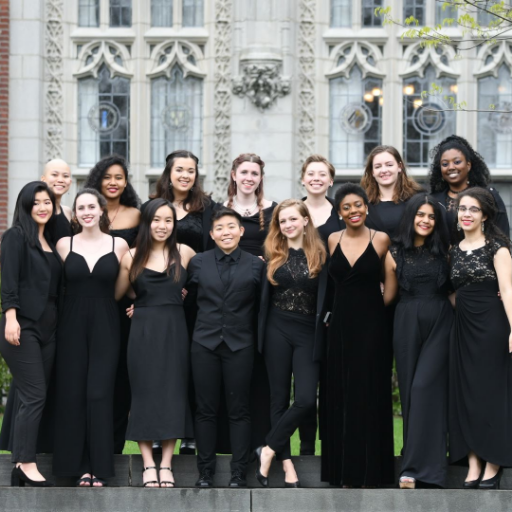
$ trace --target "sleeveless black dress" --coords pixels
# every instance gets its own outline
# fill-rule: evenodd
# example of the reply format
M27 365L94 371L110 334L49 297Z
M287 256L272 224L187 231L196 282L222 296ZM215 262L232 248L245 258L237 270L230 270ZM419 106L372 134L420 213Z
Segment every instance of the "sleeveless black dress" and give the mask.
M54 221L53 227L51 233L52 242L56 245L58 241L62 238L74 235L72 229L70 222L65 215L62 208L60 213L56 214Z
M56 376L57 380L55 440L53 468L54 475L76 477L89 472L98 477L107 478L114 475L113 419L113 398L119 348L119 318L115 295L115 286L120 264L114 250L114 237L112 251L100 257L91 272L84 257L72 250L73 237L71 239L71 250L64 263L66 286L64 305L60 313L57 340Z
M145 268L132 284L137 296L128 345L128 370L132 392L132 404L126 437L131 440L148 441L193 437L193 425L188 399L189 359L189 341L181 293L186 281L187 274L185 269L181 268L179 282L174 282L174 268L170 274Z
M499 288L494 263L494 255L503 246L502 242L496 241L481 248L466 252L455 246L451 249L451 281L456 290L456 313L450 351L450 408L449 415L450 461L455 462L465 458L471 450L485 461L505 467L512 467L512 362L508 346L510 327L503 304L498 295Z
M391 484L394 480L394 459L391 391L391 377L388 364L390 343L385 339L387 335L385 307L380 287L381 261L370 239L367 249L351 267L338 242L330 260L329 273L335 284L335 296L332 318L328 331L327 353L325 367L325 409L322 415L325 423L322 433L322 480L334 485L361 486L375 486Z
M434 256L423 246L406 251L394 244L390 249L397 266L396 273L399 285L400 299L395 309L393 344L402 406L404 443L401 474L429 484L444 487L446 483L447 459L448 358L450 334L453 321L453 309L448 299L448 279L449 271L448 260Z

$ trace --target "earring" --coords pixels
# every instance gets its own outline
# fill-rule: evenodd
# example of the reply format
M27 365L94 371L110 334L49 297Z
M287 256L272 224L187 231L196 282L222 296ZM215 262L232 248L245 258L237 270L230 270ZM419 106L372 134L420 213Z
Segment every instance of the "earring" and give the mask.
M366 215L369 215L369 211L367 208L366 213Z
M192 186L190 190L190 192L194 191L194 186Z
M482 221L481 226L482 233L483 231L484 233L484 228L485 230L484 225L485 227L484 221Z
M462 231L460 230L462 229L460 224L458 221L457 223L457 230L460 231Z
M172 182L169 182L169 184L168 188L171 189L173 188Z

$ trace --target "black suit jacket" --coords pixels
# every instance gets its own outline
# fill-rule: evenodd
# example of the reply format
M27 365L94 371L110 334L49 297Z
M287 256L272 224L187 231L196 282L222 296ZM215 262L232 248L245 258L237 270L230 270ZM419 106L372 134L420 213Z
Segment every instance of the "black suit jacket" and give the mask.
M325 352L325 348L326 326L324 322L325 315L329 311L328 296L329 279L328 268L328 261L326 261L319 275L315 324L315 337L312 357L314 362L323 360ZM263 352L268 314L271 301L272 285L265 276L263 283L258 320L258 348L259 352Z
M255 341L256 323L264 264L262 260L242 250L234 273L226 290L220 278L215 257L215 250L210 250L192 257L187 270L189 275L186 287L188 292L185 303L189 319L189 329L193 326L192 340L212 350L224 341L233 352L252 345Z
M12 308L17 309L17 314L35 321L39 320L46 306L48 299L51 275L50 265L39 242L35 247L31 247L20 230L15 227L6 231L3 236L0 251L1 281L1 297L3 313ZM52 243L47 240L54 254L61 260Z

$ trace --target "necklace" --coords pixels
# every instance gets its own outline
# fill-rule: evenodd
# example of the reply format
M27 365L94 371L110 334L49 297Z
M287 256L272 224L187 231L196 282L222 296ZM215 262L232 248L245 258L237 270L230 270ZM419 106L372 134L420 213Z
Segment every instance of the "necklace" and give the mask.
M240 206L237 200L236 196L234 196L233 199L233 204L235 209L245 217L248 217L252 215L254 211L257 206L257 199L251 207L246 207Z
M111 221L109 217L109 229L111 229L119 211L121 204L119 204L118 208L117 208L113 218Z
M452 193L457 195L463 192L469 188L469 186L468 186L462 190L458 191L452 190L452 188L450 187L448 187L449 191Z

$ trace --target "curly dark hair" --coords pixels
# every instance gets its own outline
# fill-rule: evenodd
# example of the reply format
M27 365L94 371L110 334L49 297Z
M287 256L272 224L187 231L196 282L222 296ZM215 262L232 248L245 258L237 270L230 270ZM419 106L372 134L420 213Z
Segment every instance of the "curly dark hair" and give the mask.
M482 210L482 214L488 218L485 221L485 237L488 248L495 241L501 241L510 251L511 247L511 242L508 234L504 234L497 225L496 222L498 211L493 195L487 189L480 187L473 187L462 192L457 196L456 205L458 207L462 198L466 197L470 197L478 201ZM457 235L459 243L464 237L464 231L458 231Z
M129 180L129 174L126 160L122 156L113 154L102 158L90 171L84 184L84 188L92 188L96 190L101 194L101 186L104 175L109 168L114 165L118 165L122 167L127 183L127 185L120 198L120 203L125 206L132 207L139 209L141 202Z
M469 187L480 187L484 188L491 182L491 176L488 168L482 156L474 150L467 140L462 137L455 135L451 135L442 141L431 150L432 163L429 174L431 193L446 191L449 187L448 183L443 180L441 169L441 158L443 153L448 150L453 149L460 151L471 165L471 171L468 175Z
M339 212L339 207L344 198L348 195L353 194L358 196L362 198L365 205L368 206L369 200L367 195L364 189L360 185L350 182L348 182L341 185L336 191L334 199L334 203L336 211Z

